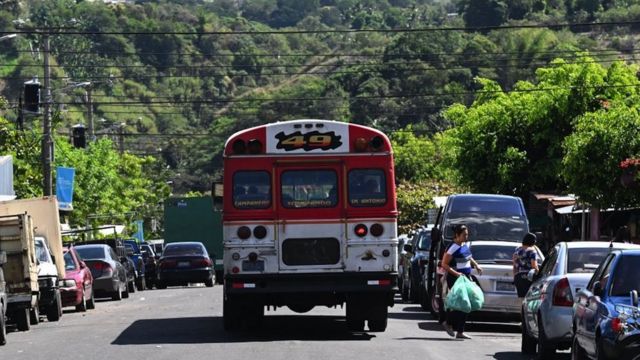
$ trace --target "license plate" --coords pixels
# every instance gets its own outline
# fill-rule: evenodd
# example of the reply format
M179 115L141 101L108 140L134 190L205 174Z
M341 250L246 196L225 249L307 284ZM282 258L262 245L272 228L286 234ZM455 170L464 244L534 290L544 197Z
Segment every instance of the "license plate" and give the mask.
M189 267L191 263L188 261L181 261L177 263L178 267Z
M259 260L255 262L245 261L242 262L242 270L245 271L256 271L263 272L264 270L264 261L260 260Z
M511 292L515 292L515 287L512 283L508 282L496 282L496 291L502 291Z

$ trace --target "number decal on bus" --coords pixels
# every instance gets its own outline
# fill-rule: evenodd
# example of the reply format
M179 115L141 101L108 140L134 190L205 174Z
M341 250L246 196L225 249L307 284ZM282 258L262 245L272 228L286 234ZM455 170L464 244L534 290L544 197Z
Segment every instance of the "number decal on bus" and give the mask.
M286 151L291 151L301 149L307 151L316 150L314 149L328 150L335 149L342 145L341 139L341 135L336 135L333 131L325 133L321 133L317 131L314 131L303 134L299 131L290 134L286 134L282 131L274 136L279 140L276 146L277 149L282 149Z

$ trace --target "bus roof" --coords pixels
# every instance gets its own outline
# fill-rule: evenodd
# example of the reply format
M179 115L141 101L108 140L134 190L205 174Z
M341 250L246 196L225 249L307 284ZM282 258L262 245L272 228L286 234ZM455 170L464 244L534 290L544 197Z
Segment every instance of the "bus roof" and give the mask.
M378 130L361 125L327 120L309 119L302 119L266 124L243 130L232 135L225 144L224 156L243 155L262 155L266 154L275 155L328 154L358 152L386 152L391 153L391 143L385 134Z

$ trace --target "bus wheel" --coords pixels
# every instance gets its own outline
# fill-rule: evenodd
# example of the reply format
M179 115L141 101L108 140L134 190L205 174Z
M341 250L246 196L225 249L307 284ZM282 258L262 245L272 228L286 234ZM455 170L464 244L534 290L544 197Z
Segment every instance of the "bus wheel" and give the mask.
M385 303L378 305L373 305L370 310L372 316L368 320L368 326L370 331L375 332L384 332L387 326L388 312L388 308Z
M240 321L241 321L238 310L236 305L232 303L230 299L225 296L223 300L223 326L225 331L233 331L237 329Z
M346 307L346 321L347 327L349 331L361 332L364 331L364 324L365 320L359 303L352 300L347 302Z

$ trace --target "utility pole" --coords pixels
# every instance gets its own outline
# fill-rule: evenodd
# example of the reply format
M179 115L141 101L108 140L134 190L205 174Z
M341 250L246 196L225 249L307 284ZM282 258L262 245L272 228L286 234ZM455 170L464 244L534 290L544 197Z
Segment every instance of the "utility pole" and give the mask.
M93 115L92 94L92 85L94 84L92 84L86 87L87 101L87 110L88 126L89 138L89 142L94 142L96 138L95 135Z
M43 33L43 41L44 47L43 51L44 63L44 92L45 96L44 103L43 128L42 150L43 175L43 193L46 197L52 195L53 190L52 181L52 144L53 146L51 131L51 98L50 77L51 77L49 64L50 46L50 40L49 35L45 30Z

